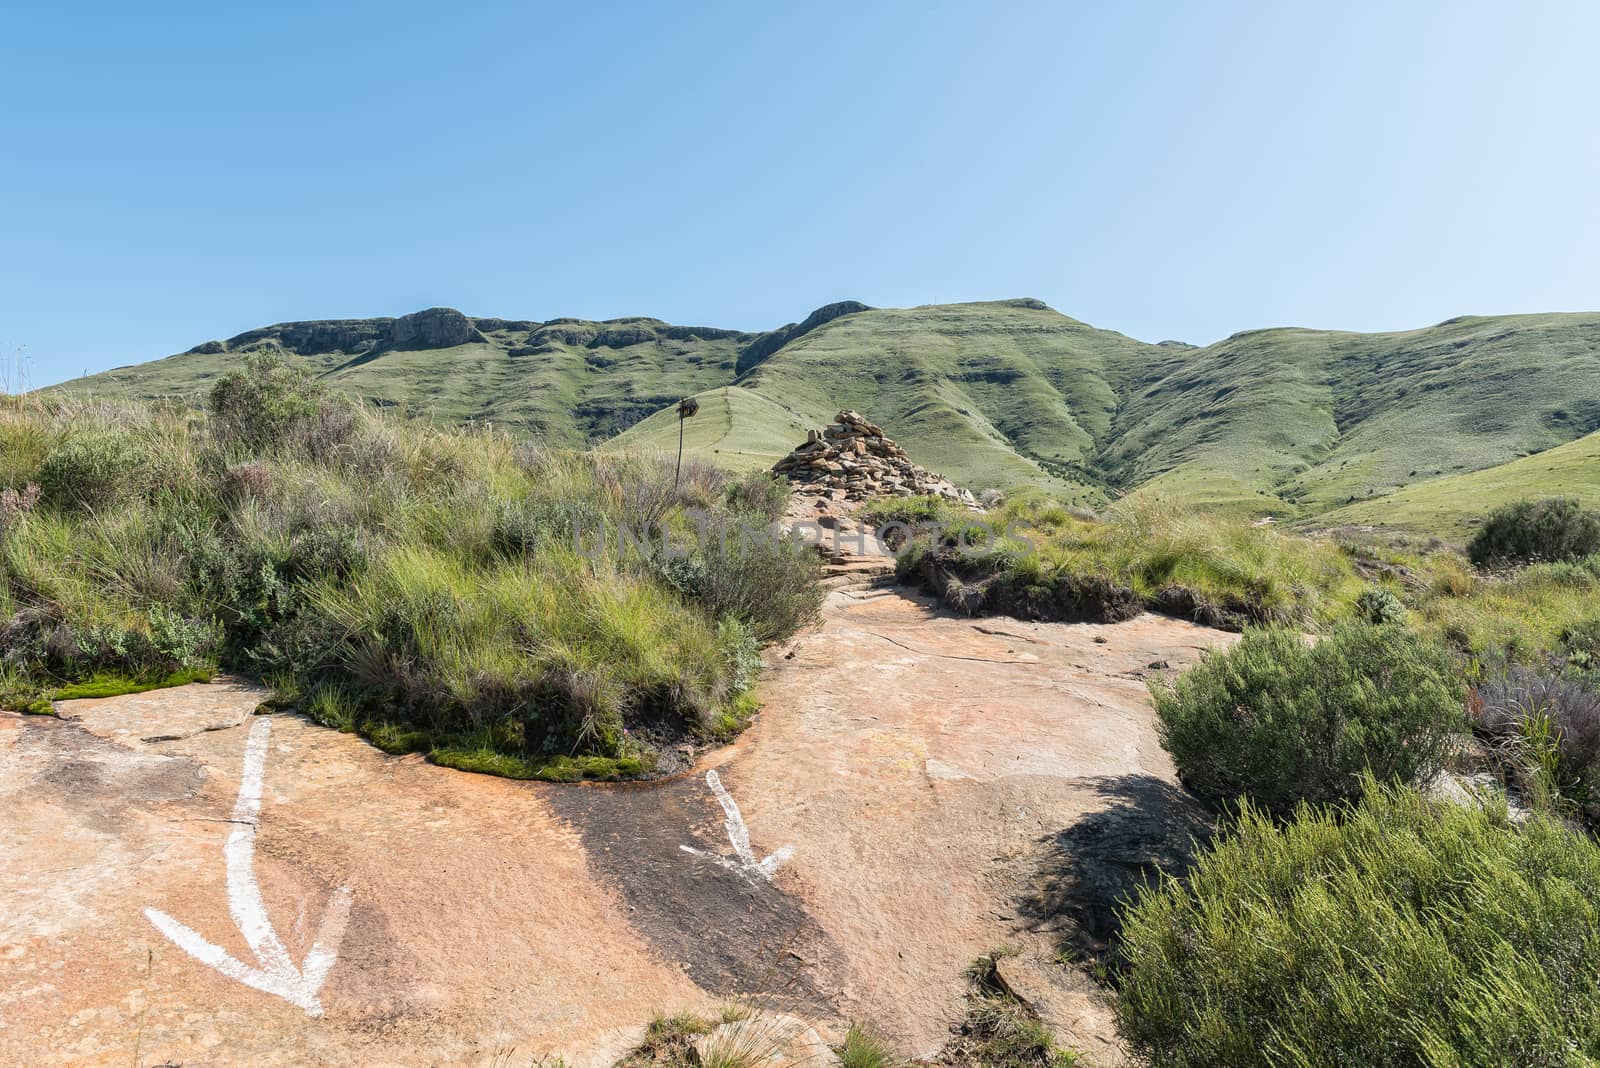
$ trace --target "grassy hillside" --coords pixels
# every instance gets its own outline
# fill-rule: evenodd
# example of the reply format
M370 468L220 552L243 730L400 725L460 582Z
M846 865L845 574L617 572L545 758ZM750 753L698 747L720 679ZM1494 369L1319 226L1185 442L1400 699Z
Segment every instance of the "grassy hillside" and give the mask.
M1032 299L900 309L877 309L841 317L790 343L747 373L740 384L823 421L841 407L856 408L887 429L920 463L972 488L1039 483L1072 497L1099 498L1093 465L1098 442L1108 435L1117 398L1111 383L1117 369L1149 359L1165 350L1080 323Z
M1321 517L1324 522L1357 525L1375 525L1432 533L1448 537L1466 537L1495 507L1529 496L1578 496L1589 507L1600 507L1600 431L1567 444L1484 470L1417 483L1394 493L1338 509Z
M696 395L701 410L683 424L683 440L686 453L709 459L719 466L736 471L769 468L805 437L806 430L817 423L815 417L809 420L758 393L736 386L710 390ZM604 444L606 450L652 450L674 452L678 447L679 421L674 407L662 409Z
M1600 427L1600 316L1584 314L1464 318L1419 330L1383 335L1284 329L1242 333L1208 348L1183 351L1141 380L1128 383L1103 464L1120 485L1166 490L1191 501L1237 507L1255 498L1262 510L1314 514L1440 476L1479 470L1566 442Z
M921 463L973 489L1037 484L1067 499L1096 504L1131 492L1171 496L1229 512L1303 518L1391 496L1406 488L1504 465L1600 429L1600 314L1563 314L1462 318L1419 330L1381 334L1285 329L1247 331L1206 347L1148 344L1071 319L1034 300L890 309L841 302L766 334L674 326L654 319L530 322L472 318L440 309L398 319L279 324L171 358L57 386L92 395L195 396L251 349L271 347L308 367L330 386L450 424L484 420L561 445L596 445L621 434L618 444L676 448L677 418L667 409L683 396L698 395L705 410L685 428L688 449L736 468L768 464L842 407L856 408L887 429Z

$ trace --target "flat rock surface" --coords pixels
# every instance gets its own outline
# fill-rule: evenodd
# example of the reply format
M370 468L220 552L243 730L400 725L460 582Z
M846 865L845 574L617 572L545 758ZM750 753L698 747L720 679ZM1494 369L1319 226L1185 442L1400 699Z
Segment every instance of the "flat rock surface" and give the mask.
M1155 737L1145 682L1163 660L1175 670L1230 636L1159 616L1106 626L961 619L893 591L834 592L821 627L770 653L762 716L737 744L709 755L692 773L654 784L564 787L463 774L381 751L294 716L253 717L261 691L229 681L61 706L62 719L0 715L0 1062L9 1065L492 1065L561 1053L571 1065L608 1063L627 1048L654 1009L707 1011L733 997L806 1021L829 1038L849 1019L870 1020L920 1054L938 1048L963 1010L963 967L997 943L1011 942L1043 960L1060 937L1059 917L1076 915L1074 853L1161 827L1184 801ZM238 977L288 967L308 977L333 948L314 1002L321 1015ZM1105 1029L1091 994L1064 980L1070 1026ZM218 952L206 961L161 932L146 909L168 917ZM237 808L250 791L247 752L259 740L259 813ZM1103 1061L1114 1038L1082 1034Z

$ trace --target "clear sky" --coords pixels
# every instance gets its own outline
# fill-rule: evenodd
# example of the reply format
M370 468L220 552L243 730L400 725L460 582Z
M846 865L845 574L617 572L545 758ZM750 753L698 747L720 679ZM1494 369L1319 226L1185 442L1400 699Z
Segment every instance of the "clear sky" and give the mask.
M63 3L7 3L0 13L0 345L12 366L21 347L33 386L153 357L279 320L400 314L435 304L509 318L656 316L673 321L762 330L844 297L884 306L1034 295L1069 315L1149 340L1211 341L1241 329L1279 325L1382 329L1425 325L1457 314L1600 309L1600 3L1370 3L572 3Z

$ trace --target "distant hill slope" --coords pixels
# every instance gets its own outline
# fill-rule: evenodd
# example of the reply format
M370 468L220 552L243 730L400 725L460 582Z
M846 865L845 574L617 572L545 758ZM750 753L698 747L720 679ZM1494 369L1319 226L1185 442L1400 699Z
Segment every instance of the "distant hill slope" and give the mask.
M667 409L682 396L699 395L703 412L685 428L687 446L736 467L769 462L843 406L856 408L890 431L919 462L972 488L1039 484L1072 499L1096 502L1127 492L1169 493L1206 506L1296 517L1388 498L1402 488L1503 465L1600 430L1600 314L1560 314L1461 318L1420 330L1381 334L1285 329L1247 331L1207 347L1145 343L1071 319L1032 299L875 310L854 301L828 305L799 322L764 333L671 325L655 319L521 321L473 318L442 308L399 318L279 324L158 361L55 386L91 394L196 397L244 353L265 346L303 363L337 388L446 421L488 420L562 444L677 445L676 417Z
M1101 463L1113 481L1229 504L1255 496L1271 511L1294 505L1313 513L1382 494L1417 481L1494 466L1600 429L1600 314L1466 317L1421 330L1376 334L1280 329L1243 333L1206 348L1176 353L1169 362L1124 385L1123 402Z
M1574 441L1485 470L1415 483L1394 493L1337 509L1320 517L1318 522L1331 524L1378 525L1459 538L1469 535L1479 522L1496 507L1524 497L1577 496L1589 507L1600 507L1600 431Z
M200 346L187 353L66 383L56 388L95 394L123 394L141 398L200 395L245 353L267 347L309 367L332 386L386 405L402 405L443 422L493 421L563 445L587 445L611 436L680 397L730 382L739 353L762 335L705 327L682 327L643 317L599 322L560 318L546 323L468 317L449 309L434 309L399 318L280 324Z

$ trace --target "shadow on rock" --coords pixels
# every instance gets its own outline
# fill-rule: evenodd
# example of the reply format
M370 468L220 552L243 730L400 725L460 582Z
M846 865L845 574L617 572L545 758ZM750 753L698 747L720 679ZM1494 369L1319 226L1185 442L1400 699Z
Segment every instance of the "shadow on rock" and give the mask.
M1036 929L1058 933L1065 948L1077 957L1115 965L1121 906L1142 887L1165 875L1180 877L1189 869L1196 848L1208 842L1215 830L1214 819L1201 804L1180 787L1149 774L1098 778L1091 784L1106 805L1057 833L1041 839L1042 855L1032 881L1033 889L1019 904L1019 911Z
M701 988L726 997L757 996L769 1008L824 1010L842 982L843 956L798 900L783 890L784 876L772 882L753 874L735 872L710 858L732 859L720 808L701 777L688 777L640 785L563 787L548 794L556 811L581 835L593 871L620 893L634 926L665 958L678 961ZM698 855L685 852L684 845L703 851Z

